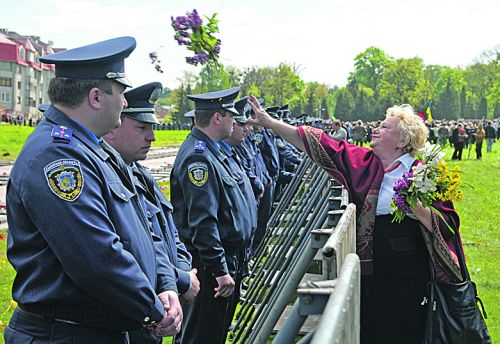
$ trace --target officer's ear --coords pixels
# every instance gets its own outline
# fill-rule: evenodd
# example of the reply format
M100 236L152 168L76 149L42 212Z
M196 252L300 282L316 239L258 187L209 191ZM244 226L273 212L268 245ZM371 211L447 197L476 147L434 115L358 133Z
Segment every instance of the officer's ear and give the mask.
M101 100L103 94L102 93L102 89L101 91L98 87L94 87L89 90L87 97L89 106L96 110L97 110L101 109L102 105Z
M213 113L212 118L212 122L217 125L220 125L222 121L222 114L218 111L217 111Z

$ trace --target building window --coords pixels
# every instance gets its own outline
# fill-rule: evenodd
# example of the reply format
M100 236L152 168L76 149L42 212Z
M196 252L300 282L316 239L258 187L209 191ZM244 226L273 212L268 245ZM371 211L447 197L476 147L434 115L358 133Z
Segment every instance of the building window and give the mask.
M12 87L12 80L11 78L1 77L0 78L0 86L7 87Z
M29 91L30 89L30 83L31 82L27 81L25 83L25 91Z
M9 71L11 71L11 63L9 62L4 61L0 61L0 70Z
M17 104L21 104L21 98L19 95L17 98Z
M18 81L17 84L17 89L20 90L21 88L21 81Z
M19 56L21 60L25 60L25 51L24 47L20 46L19 49Z
M10 93L0 93L0 101L5 102L10 102Z

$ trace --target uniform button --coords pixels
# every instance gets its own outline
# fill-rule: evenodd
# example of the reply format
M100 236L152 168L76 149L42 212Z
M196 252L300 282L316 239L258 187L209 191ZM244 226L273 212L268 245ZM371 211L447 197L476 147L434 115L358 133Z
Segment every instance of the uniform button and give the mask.
M149 322L150 318L149 317L145 317L144 320L145 323Z
M121 197L125 198L125 194L123 193L122 192Z

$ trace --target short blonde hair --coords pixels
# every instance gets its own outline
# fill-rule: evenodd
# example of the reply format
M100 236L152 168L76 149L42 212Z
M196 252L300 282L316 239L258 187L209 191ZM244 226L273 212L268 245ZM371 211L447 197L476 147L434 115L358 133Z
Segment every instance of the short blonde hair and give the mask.
M404 104L402 105L396 105L387 109L386 114L386 118L395 117L399 118L398 133L399 137L403 142L407 142L407 145L403 149L404 152L414 156L424 147L428 137L429 130L423 121L415 112L411 105Z

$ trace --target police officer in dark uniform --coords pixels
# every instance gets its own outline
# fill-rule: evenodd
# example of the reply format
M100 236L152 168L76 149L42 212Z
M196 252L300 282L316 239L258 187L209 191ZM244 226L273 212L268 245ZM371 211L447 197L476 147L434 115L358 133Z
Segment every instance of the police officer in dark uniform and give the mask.
M266 186L270 184L271 180L263 159L262 155L255 140L254 133L254 129L252 125L247 125L248 131L243 142L235 148L241 156L245 158L243 164L248 172L258 205L259 205L260 201L264 194ZM245 114L247 118L251 117L253 110L247 106L245 108ZM261 98L258 100L263 104L263 99Z
M45 117L26 142L11 172L7 190L7 210L9 230L7 255L16 272L12 293L18 305L5 332L5 343L49 342L54 343L128 343L127 331L145 326L162 335L173 335L180 329L182 317L172 266L157 261L158 245L154 245L152 234L145 218L138 210L138 199L125 165L100 138L120 124L120 111L126 103L122 92L130 85L124 74L124 59L134 50L136 43L132 37L121 37L39 58L41 62L56 65L56 77L50 81L48 93L52 104L45 112Z
M235 102L235 108L240 115L233 117L235 121L233 128L232 134L226 139L221 140L221 147L226 156L233 175L238 182L238 185L244 195L248 207L249 217L251 220L251 238L253 239L257 224L257 203L250 179L242 163L243 159L239 155L235 148L241 145L245 138L247 131L247 124L248 118L245 114L245 107L247 104L248 95ZM238 300L240 293L239 287L240 287L242 278L248 275L247 264L251 257L251 245L248 245L242 273L237 276L235 282L234 300ZM236 307L236 302L231 306Z
M235 121L232 133L228 138L221 141L221 147L227 158L234 176L247 202L250 218L252 222L251 231L253 239L257 224L257 202L253 190L250 179L246 172L242 162L244 159L240 157L235 148L242 144L248 131L247 126L248 117L245 114L245 107L247 104L248 95L238 100L235 104L235 109L238 111L239 115L233 117ZM250 250L248 246L247 261L249 260Z
M226 156L221 149L220 141L230 136L233 128L234 116L239 115L234 106L234 101L241 88L237 87L228 90L188 96L195 104L195 126L180 148L175 160L171 174L171 193L174 210L174 220L180 235L193 257L193 267L197 268L201 290L193 303L185 307L185 319L181 339L181 343L224 343L233 314L234 290L238 288L237 283L245 268L245 253L250 244L252 223L247 203Z
M153 126L159 123L154 113L154 104L161 94L163 88L160 82L151 82L124 93L128 106L122 110L121 126L103 137L112 147L118 151L125 162L131 167L143 210L152 226L155 238L162 241L164 254L157 259L165 259L173 264L175 273L178 292L186 302L192 302L199 290L199 282L196 275L197 271L191 267L191 257L184 244L180 242L178 232L173 222L172 213L173 208L171 204L166 198L152 175L138 161L146 159L148 152L155 137ZM161 343L162 338L145 329L129 332L131 343Z

